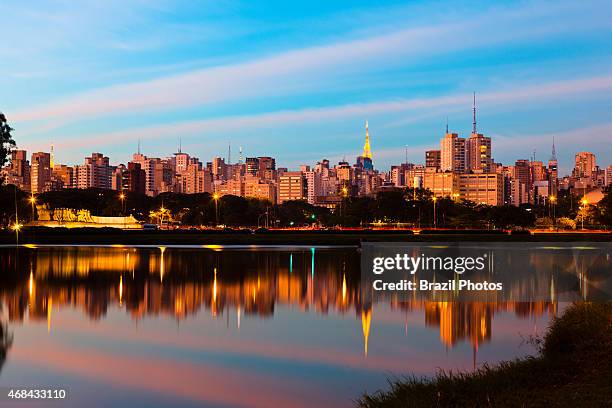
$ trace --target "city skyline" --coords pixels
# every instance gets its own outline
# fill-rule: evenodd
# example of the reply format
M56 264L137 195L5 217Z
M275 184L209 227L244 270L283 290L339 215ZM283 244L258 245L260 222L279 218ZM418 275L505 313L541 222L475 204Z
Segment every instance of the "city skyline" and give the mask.
M451 131L467 138L472 128L472 92L477 91L479 131L494 141L492 155L496 162L509 163L522 159L548 160L554 136L561 174L569 174L577 151L593 151L604 166L612 162L612 153L609 147L612 74L605 68L612 55L607 39L612 28L603 11L610 6L603 2L526 2L480 7L472 2L429 4L425 3L369 5L360 3L306 6L222 4L207 7L154 1L146 3L81 3L69 9L62 2L38 7L35 13L17 2L4 5L12 20L0 29L5 38L19 38L0 52L1 59L12 62L0 67L0 85L7 95L0 109L6 114L20 148L30 151L48 151L54 143L57 163L78 163L93 151L103 152L119 164L128 162L140 138L144 155L161 158L177 150L181 138L183 149L198 157L226 156L228 142L236 153L241 145L245 156L275 156L279 166L294 168L326 158L333 162L358 155L363 145L363 121L369 120L374 166L382 170L403 162L407 150L409 162L423 163L423 151L438 148L447 120Z

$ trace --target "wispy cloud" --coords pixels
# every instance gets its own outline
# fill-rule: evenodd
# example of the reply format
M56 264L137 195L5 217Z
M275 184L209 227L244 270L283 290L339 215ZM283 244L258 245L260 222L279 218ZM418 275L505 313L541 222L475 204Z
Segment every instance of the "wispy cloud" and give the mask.
M203 145L211 142L219 132L232 132L244 130L279 128L307 123L322 123L344 119L369 117L388 114L405 115L412 111L416 115L434 109L451 109L464 108L471 103L471 94L463 93L438 97L391 100L360 104L352 104L328 107L281 111L253 115L231 116L202 120L168 123L116 131L90 134L87 138L77 137L71 139L66 138L57 146L74 149L94 145L102 147L124 142L132 142L138 139L149 140L172 137L198 135L199 143ZM523 86L479 94L478 99L482 102L502 110L520 103L526 105L575 96L592 96L605 95L612 91L612 76L608 76L562 81L558 81L536 85ZM200 135L210 135L210 140Z
M382 62L385 69L409 63L410 59L415 59L505 42L513 42L575 29L575 25L569 27L559 24L530 24L535 16L555 17L555 7L534 9L530 6L516 9L510 9L503 13L489 11L464 22L435 22L431 24L401 29L385 34L292 50L239 63L206 68L146 81L116 85L76 94L68 98L15 112L11 116L17 121L54 120L60 118L72 120L116 114L123 115L133 112L174 110L186 107L204 105L222 102L310 92L351 73L379 70ZM576 20L581 22L585 17L578 12ZM521 30L507 30L520 24Z

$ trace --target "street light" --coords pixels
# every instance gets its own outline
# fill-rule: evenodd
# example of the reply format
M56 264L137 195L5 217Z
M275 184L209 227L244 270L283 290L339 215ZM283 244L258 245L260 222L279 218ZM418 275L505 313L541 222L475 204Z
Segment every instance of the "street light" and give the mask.
M581 201L582 206L581 211L582 212L581 217L581 227L584 231L584 215L585 217L584 210L585 210L587 205L588 205L588 200L585 198L587 197L583 197Z
M34 220L34 208L36 201L34 194L32 192L30 199L29 197L29 201L31 205L32 214L31 219L32 223Z
M549 197L549 201L552 207L553 213L553 226L556 226L556 210L555 212L556 207L555 206L557 198L557 197L553 195Z
M213 195L213 199L215 203L215 212L216 226L220 225L219 224L219 220L218 207L219 194L215 192Z
M436 209L437 196L433 196L432 200L433 202L433 213L434 225L434 229L438 228L437 227Z

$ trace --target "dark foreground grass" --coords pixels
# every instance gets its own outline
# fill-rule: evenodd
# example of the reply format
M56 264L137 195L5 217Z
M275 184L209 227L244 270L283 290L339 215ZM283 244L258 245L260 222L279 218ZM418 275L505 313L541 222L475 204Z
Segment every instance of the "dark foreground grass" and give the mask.
M358 406L371 408L378 407L612 407L612 303L602 304L582 303L571 305L561 317L554 320L542 341L538 342L539 350L538 356L499 364L493 367L485 366L473 373L441 373L430 379L412 377L391 382L391 390L363 396L358 402Z

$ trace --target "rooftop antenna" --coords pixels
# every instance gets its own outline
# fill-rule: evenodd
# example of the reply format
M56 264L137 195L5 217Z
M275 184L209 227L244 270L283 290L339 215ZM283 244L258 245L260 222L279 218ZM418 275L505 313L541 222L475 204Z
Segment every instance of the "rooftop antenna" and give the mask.
M476 111L476 103L475 92L473 92L473 129L472 133L475 134L477 134L477 130Z
M182 139L183 138L179 137L179 144L178 153L182 153Z
M447 115L446 120L446 134L450 133L449 132L448 117Z
M242 164L243 160L243 153L242 146L239 146L239 164Z
M141 141L139 137L138 142L138 147L137 152L140 156L141 152Z
M408 161L408 145L405 145L405 162L407 165ZM448 131L447 132L448 134Z
M557 161L555 145L555 140L553 135L552 148L552 152L551 161Z
M231 141L228 141L228 149L227 164L231 164Z

